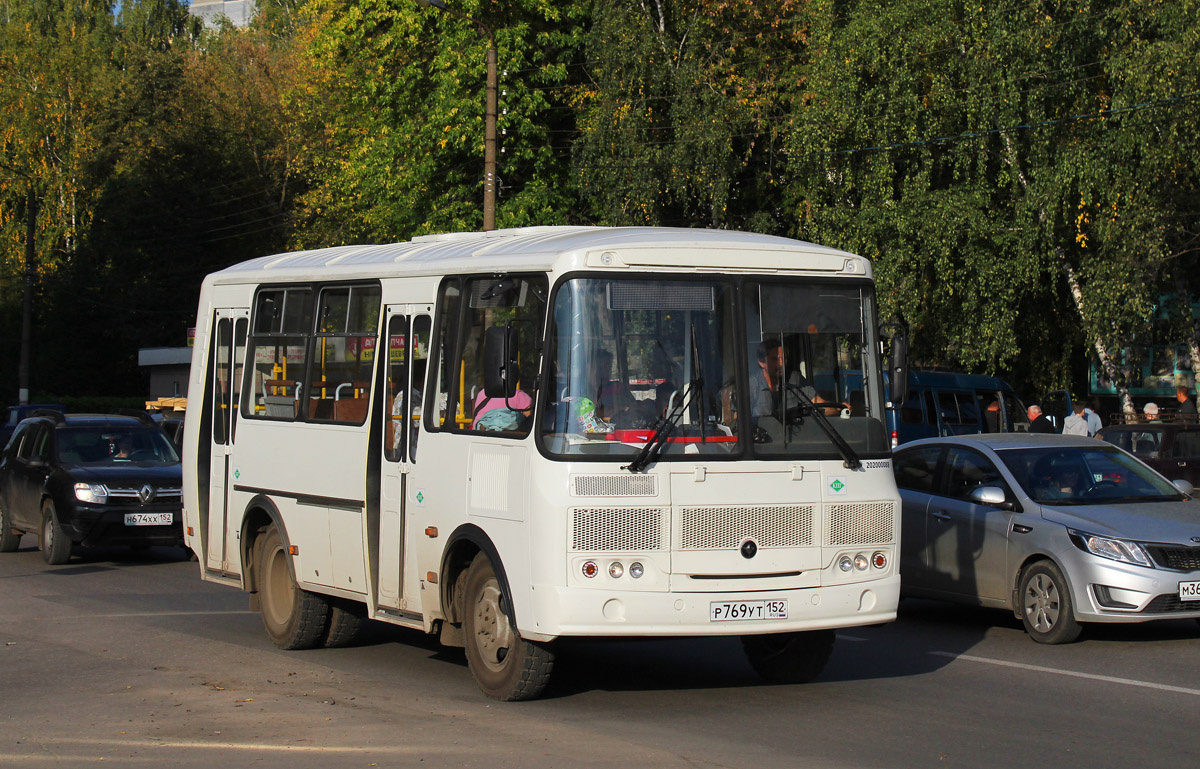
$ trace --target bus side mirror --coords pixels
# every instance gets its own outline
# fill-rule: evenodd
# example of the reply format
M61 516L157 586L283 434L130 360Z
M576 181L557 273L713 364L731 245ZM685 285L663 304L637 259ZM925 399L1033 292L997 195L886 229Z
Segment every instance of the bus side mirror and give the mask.
M483 354L485 395L489 398L510 398L515 396L518 376L517 357L517 331L512 325L488 327L485 333Z
M905 401L907 395L909 382L908 373L907 334L901 329L897 329L892 335L891 342L889 371L891 388L891 400L894 405L898 406Z

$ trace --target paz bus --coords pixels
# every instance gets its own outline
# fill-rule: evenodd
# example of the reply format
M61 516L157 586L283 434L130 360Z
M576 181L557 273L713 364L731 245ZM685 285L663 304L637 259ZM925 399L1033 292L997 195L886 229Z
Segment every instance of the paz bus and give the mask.
M486 695L503 701L536 697L550 680L558 639L739 636L752 669L769 681L801 682L818 675L829 657L836 628L883 623L896 618L900 505L884 423L886 402L871 262L850 253L790 239L729 231L655 228L535 227L418 237L399 244L327 248L252 259L207 276L201 290L189 389L200 402L185 425L185 532L204 579L245 590L275 645L287 649L344 645L368 618L421 630L464 650L472 676ZM811 384L836 385L851 371L856 389L837 401Z

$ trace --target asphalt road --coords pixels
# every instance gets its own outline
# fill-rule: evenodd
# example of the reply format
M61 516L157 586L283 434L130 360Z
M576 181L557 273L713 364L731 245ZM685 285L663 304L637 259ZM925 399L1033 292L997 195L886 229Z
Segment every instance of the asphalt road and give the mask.
M1192 767L1200 764L1200 625L1190 620L1135 626L1091 626L1079 643L1054 648L1034 644L1010 615L907 600L896 624L840 632L831 663L817 681L803 686L765 686L756 679L734 639L575 643L562 647L556 677L544 700L506 705L486 700L476 689L460 651L444 650L420 632L372 625L362 646L290 653L274 649L240 591L200 581L197 567L173 550L80 552L65 566L47 567L29 535L18 553L0 554L0 767L118 766L255 767L604 767L670 769L677 767L1053 767Z

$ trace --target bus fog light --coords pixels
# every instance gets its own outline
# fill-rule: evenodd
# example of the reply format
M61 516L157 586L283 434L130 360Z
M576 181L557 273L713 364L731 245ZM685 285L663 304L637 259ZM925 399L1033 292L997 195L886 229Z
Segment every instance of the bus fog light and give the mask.
M582 566L582 572L585 577L590 578L597 576L599 570L597 564L593 561L585 561Z
M612 562L609 567L609 573L612 578L620 578L624 573L624 566L619 562Z
M841 571L848 572L852 570L853 566L852 559L847 555L843 555L839 560L838 566Z
M854 561L854 567L860 571L864 571L868 569L869 563L867 556L861 553L855 556Z
M872 557L872 565L877 569L884 569L888 563L887 555L881 551L876 551Z
M639 562L633 562L629 568L629 574L632 578L637 579L643 576L644 572L644 566Z

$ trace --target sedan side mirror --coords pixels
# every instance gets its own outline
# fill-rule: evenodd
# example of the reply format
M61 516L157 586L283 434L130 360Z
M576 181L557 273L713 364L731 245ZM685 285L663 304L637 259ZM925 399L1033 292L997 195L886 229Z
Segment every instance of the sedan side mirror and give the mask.
M1007 499L1005 492L1002 488L991 486L985 486L974 489L971 493L970 498L972 502L983 505L1005 509L1012 509L1013 505Z
M1180 479L1172 482L1175 487L1188 496L1193 496L1195 489L1192 483L1186 480Z

